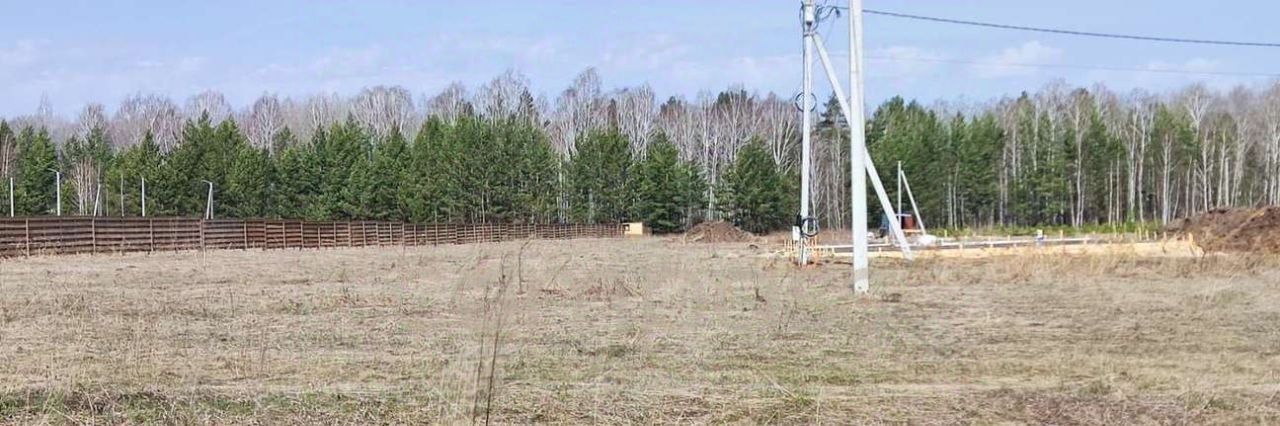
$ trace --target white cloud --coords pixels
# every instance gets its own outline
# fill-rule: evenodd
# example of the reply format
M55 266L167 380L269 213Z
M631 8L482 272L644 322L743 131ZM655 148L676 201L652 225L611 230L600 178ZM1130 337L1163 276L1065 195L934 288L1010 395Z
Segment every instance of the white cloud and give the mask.
M680 42L678 38L667 34L652 34L612 44L604 49L600 56L600 67L604 70L650 70L657 69L687 58L693 49L688 45Z
M1222 61L1216 60L1212 60L1204 58L1194 58L1182 63L1173 63L1162 61L1151 61L1146 64L1145 68L1150 70L1159 71L1200 72L1217 72L1221 70Z
M899 45L878 48L870 50L863 60L872 64L867 67L868 76L872 78L880 77L898 80L905 80L926 75L937 69L946 58L946 56L938 52L915 46L904 46Z
M1036 73L1037 69L1025 65L1054 64L1061 60L1063 56L1063 50L1043 44L1037 41L1030 41L1017 46L1006 48L995 54L982 57L978 59L979 64L970 65L970 71L979 78L1000 78L1031 75Z
M208 61L207 58L201 57L186 57L179 60L175 67L178 72L189 73L197 72L203 70Z
M1247 77L1228 75L1196 74L1200 73L1211 73L1227 71L1227 65L1223 60L1199 57L1180 62L1161 60L1150 60L1138 66L1129 66L1134 70L1092 70L1085 75L1086 82L1103 82L1109 86L1117 89L1140 88L1156 91L1175 89L1185 85L1198 82L1206 84L1213 88L1224 89L1254 80Z
M384 55L384 49L378 45L372 45L362 48L343 48L335 49L324 55L313 60L308 67L310 71L319 76L346 76L376 71L381 66Z
M0 67L14 67L32 64L38 60L41 52L48 45L48 41L38 40L20 40L8 47L0 47Z
M719 90L735 85L741 85L752 91L783 91L788 94L794 89L788 84L794 82L794 88L799 88L801 60L800 55L789 54L772 56L737 56L718 58L688 58L674 61L639 75L642 80L650 82L660 89L683 94L692 94L707 90ZM818 67L814 72L821 73Z
M562 56L563 44L560 39L548 36L527 36L504 34L470 32L464 33L437 33L428 40L428 50L435 55L494 55L499 59L513 59L523 63L539 63L552 61Z

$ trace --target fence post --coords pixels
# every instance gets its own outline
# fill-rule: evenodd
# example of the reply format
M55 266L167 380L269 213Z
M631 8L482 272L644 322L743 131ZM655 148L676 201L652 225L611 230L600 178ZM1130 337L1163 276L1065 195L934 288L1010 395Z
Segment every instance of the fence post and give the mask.
M202 219L198 222L199 226L199 234L200 250L203 251L205 250L205 220Z
M149 239L149 252L155 252L154 226L154 219L148 219Z
M96 217L91 218L91 253L96 254L96 250L97 246L96 241Z
M242 222L243 250L249 250L249 240L247 231L248 225L248 220L244 220Z
M25 239L25 252L27 257L30 257L31 236L30 231L30 218L24 219Z

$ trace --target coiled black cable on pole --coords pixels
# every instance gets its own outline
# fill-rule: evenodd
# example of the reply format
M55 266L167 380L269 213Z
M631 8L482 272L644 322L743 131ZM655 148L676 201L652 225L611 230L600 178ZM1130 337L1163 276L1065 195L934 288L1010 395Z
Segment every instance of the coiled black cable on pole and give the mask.
M802 217L797 215L796 225L798 228L802 237L807 238L811 238L817 235L820 231L820 227L817 218L812 216L808 217Z

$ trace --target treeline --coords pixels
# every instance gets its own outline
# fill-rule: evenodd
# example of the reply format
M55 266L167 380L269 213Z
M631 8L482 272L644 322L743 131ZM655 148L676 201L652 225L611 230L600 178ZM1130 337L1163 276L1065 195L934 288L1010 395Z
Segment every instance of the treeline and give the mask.
M68 139L58 150L46 129L27 126L15 132L8 123L0 120L0 143L15 147L15 208L18 215L45 215L55 213L57 173L62 173L63 214L141 215L144 183L148 216L200 216L206 211L208 184L214 187L214 212L217 217L383 220L443 223L609 223L643 220L659 232L679 231L705 218L707 182L662 134L655 134L641 155L632 155L631 141L615 129L594 131L578 140L573 155L562 161L538 125L513 117L493 121L465 113L450 121L439 117L428 118L411 141L395 130L381 138L353 118L313 132L309 141L299 141L287 127L274 135L270 148L251 146L234 119L214 124L207 113L184 124L179 145L165 152L148 132L137 145L115 150L106 130L98 126ZM722 210L714 213L758 232L779 227L795 205L790 185L760 142L743 148L719 185Z
M1261 91L1242 88L1218 94L1199 84L1163 97L1138 91L1121 97L1103 87L1071 88L1054 83L1037 93L1026 93L963 113L894 99L883 104L869 120L868 143L891 188L894 162L901 161L926 219L944 226L1058 225L1081 226L1095 224L1169 221L1219 207L1270 205L1280 204L1280 83Z
M351 97L320 95L297 99L266 95L238 111L216 92L197 93L182 106L160 96L131 96L109 115L103 105L86 105L76 120L60 119L44 104L34 115L10 118L0 141L0 177L15 177L23 214L50 213L53 168L66 174L66 213L137 214L140 179L148 179L149 214L202 215L207 180L215 185L216 216L401 219L435 222L602 222L644 219L662 230L678 230L702 220L728 219L754 230L785 228L798 210L800 116L790 96L758 95L740 87L659 101L647 85L605 91L595 70L587 69L555 97L534 96L525 77L510 71L471 91L458 83L432 96L415 96L401 87L373 87ZM1082 88L1055 83L1035 91L978 104L926 104L894 98L879 105L868 119L868 144L892 199L896 162L902 162L927 225L953 227L1064 225L1174 220L1216 207L1280 204L1280 84L1218 92L1196 84L1168 94L1115 93L1102 86ZM833 99L816 112L812 190L813 210L825 229L850 226L848 127Z

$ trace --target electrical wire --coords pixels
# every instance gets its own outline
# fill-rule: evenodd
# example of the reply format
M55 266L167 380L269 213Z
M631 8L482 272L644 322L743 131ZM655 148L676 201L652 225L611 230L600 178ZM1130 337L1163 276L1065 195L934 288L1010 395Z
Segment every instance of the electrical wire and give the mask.
M1146 41L1192 44L1234 46L1280 48L1280 43L1199 39L1108 33L1071 30L1004 24L928 16L878 10L863 9L863 13L898 18L973 26L1003 29L1089 37Z
M941 63L976 65L998 67L1049 68L1109 71L1155 73L1173 74L1227 76L1248 77L1280 78L1280 74L1270 73L1239 72L1225 71L1197 71L1169 69L1134 68L1103 66L1097 66L1062 64L1005 63L961 60L923 58L909 58L868 55L866 59L896 62L918 62Z

